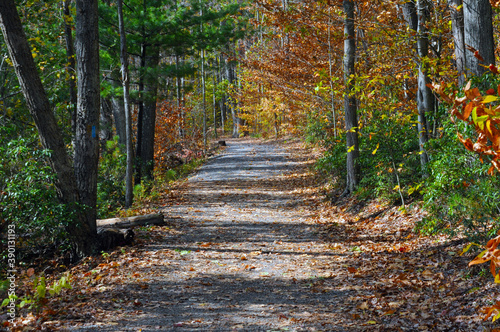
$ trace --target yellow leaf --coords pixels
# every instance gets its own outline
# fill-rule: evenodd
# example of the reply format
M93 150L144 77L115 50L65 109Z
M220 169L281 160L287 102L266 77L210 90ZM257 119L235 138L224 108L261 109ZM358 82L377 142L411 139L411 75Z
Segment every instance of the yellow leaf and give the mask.
M487 120L486 122L486 126L491 135L493 135L493 133L491 127L491 120Z
M484 100L480 102L484 104L486 103L490 103L494 101L498 100L498 97L493 95L488 95L483 99Z
M474 243L470 242L472 243L470 243L463 249L461 254L459 255L462 256L464 254L474 245L478 246L478 244Z
M379 147L379 143L377 143L377 147L376 148L372 153L372 155L375 155Z
M367 324L371 324L372 325L377 324L377 322L372 320L370 321L368 321Z
M354 146L349 147L348 152L349 153L354 151L355 147L355 145L352 145Z

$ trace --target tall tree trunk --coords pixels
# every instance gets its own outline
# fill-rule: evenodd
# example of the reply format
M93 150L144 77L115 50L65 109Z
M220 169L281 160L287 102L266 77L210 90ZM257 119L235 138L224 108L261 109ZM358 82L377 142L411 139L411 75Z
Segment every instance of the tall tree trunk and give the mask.
M101 101L100 122L100 126L99 137L102 145L109 140L113 139L113 121L112 104L110 100L106 98L102 98Z
M335 108L335 94L333 76L333 67L332 56L331 33L331 28L332 22L331 11L331 7L329 8L328 35L328 60L329 64L330 96L331 100L330 101L331 110L333 127L334 137L337 138L337 118ZM275 116L275 121L277 121L276 118L276 113ZM278 134L275 135L278 136Z
M495 64L495 47L493 37L492 12L491 4L489 0L463 0L464 29L464 42L466 46L469 46L477 50L484 60L483 62L474 56L473 52L466 51L466 69L478 77L488 70L481 65L489 66L491 64Z
M347 170L347 181L345 194L353 193L358 184L358 178L359 168L357 160L359 155L358 130L357 105L354 93L355 83L353 77L355 74L355 58L356 54L355 31L354 0L344 0L343 5L345 17L344 28L344 34L345 38L344 43L344 80L346 88L344 100L346 139L348 149L346 162Z
M122 0L117 0L117 5L119 25L120 43L120 50L121 68L123 91L124 95L123 99L124 103L125 127L126 155L127 153L126 164L126 171L125 182L126 186L125 195L125 205L128 209L132 204L133 198L133 160L134 162L132 139L132 122L130 104L129 81L128 58L127 49L126 34L123 16L123 4Z
M217 59L215 59L213 65L214 65L213 78L213 105L213 117L214 131L214 135L216 139L218 138L217 127L217 99L216 95L217 81L217 73L215 69L217 64Z
M238 116L237 112L236 105L233 101L229 100L228 105L231 111L232 120L233 124L232 137L237 139L240 135L240 119ZM235 75L235 69L234 71L233 64L228 60L226 60L226 73L228 81L230 86L234 86L236 82Z
M426 67L427 67L426 61L428 58L429 45L428 47L428 32L426 26L426 22L430 11L428 0L418 0L417 5L418 27L417 32L418 36L417 43L417 48L419 59L418 93L417 97L418 107L418 133L420 152L421 165L424 176L427 175L427 164L429 160L425 145L428 141L428 131L426 114L434 109L434 100L435 98L430 88L426 85L430 83Z
M115 125L116 134L119 138L119 144L126 146L126 131L125 114L124 101L122 96L116 94L112 94L109 98L109 102L112 113L114 125ZM113 87L116 90L122 87L120 83L121 79L121 76L118 70L113 70L107 80Z
M76 78L76 65L75 52L72 33L72 26L71 24L72 18L70 10L70 4L71 0L63 0L64 29L65 33L66 51L67 62L66 67L68 87L70 98L70 109L72 122L71 123L73 136L75 134L76 126L76 115L77 101Z
M205 51L203 48L201 51L201 78L202 98L203 120L203 135L204 153L206 153L207 149L207 119L206 98L206 93L205 72Z
M144 109L145 101L145 75L146 61L147 49L146 42L144 39L141 46L141 53L139 62L140 72L138 87L139 98L138 109L137 130L136 139L135 168L135 183L140 184L143 176L142 172L143 168L143 155L142 150L143 142L142 144L143 136Z
M452 30L454 41L454 50L455 54L456 64L458 75L458 81L459 85L463 85L465 82L466 62L465 51L464 26L463 0L449 0L450 10L452 21Z
M83 252L89 252L94 251L97 242L96 223L97 212L96 208L97 200L97 176L99 152L99 129L100 95L99 56L98 0L76 0L76 53L78 82L77 87L77 115L74 163L77 186L80 197L80 202L85 206L86 224L79 226L86 229L85 234L90 234L94 236L82 240Z
M141 150L142 172L141 170L142 177L148 180L153 180L154 160L154 143L155 135L156 113L156 108L158 85L157 69L159 62L159 48L154 46L150 48L151 52L151 56L146 56L145 63L145 68L152 69L152 76L148 75L145 79L143 104L143 115L141 124L142 126Z
M225 128L226 110L226 98L225 93L220 99L219 105L220 103L221 121L221 127L222 133L224 136L225 132ZM223 55L221 54L218 60L218 79L217 84L221 83L223 78L222 68L223 60Z
M175 55L176 67L176 90L177 108L180 109L182 105L183 106L181 101L182 99L182 78L179 72L180 70L180 59L179 55ZM185 117L184 113L184 109L182 109L180 115L179 124L178 122L179 128L179 135L181 139L184 138L185 133L184 130L184 126L185 122L184 117Z
M28 107L36 125L41 143L44 148L51 150L49 162L57 177L55 181L58 197L62 203L70 205L77 211L76 222L68 224L67 229L70 239L76 247L76 253L80 257L93 253L96 247L96 240L95 223L93 216L95 211L95 204L88 209L82 210L76 206L80 201L80 196L77 184L77 179L69 157L65 148L65 144L45 91L42 84L25 34L13 0L5 0L0 2L0 26L23 93ZM98 140L95 136L95 145L98 146ZM99 102L95 106L99 113ZM75 150L75 154L81 151ZM97 114L96 122L99 120Z

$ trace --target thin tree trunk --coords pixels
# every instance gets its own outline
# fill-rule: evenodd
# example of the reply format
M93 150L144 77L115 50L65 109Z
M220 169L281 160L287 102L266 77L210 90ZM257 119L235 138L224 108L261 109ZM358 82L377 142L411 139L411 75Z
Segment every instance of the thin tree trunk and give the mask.
M113 139L113 123L112 104L110 100L102 97L101 101L100 122L99 128L100 128L99 136L102 146L106 142Z
M77 101L76 78L76 64L74 44L73 39L72 32L71 19L70 4L71 0L64 0L63 3L64 27L65 34L66 50L67 63L66 66L68 89L70 97L70 109L72 122L71 123L73 136L75 134L76 126L76 113Z
M180 69L180 66L179 55L175 55L176 69L176 92L177 106L178 110L180 110L182 105L181 101L182 97L181 87L182 85L181 79L182 79L179 73ZM181 139L184 138L184 111L182 108L180 115L179 124L178 122L179 128L179 135Z
M359 155L358 130L357 107L356 99L354 94L355 82L352 77L355 75L355 58L356 54L355 33L354 0L344 0L343 5L345 17L344 30L345 39L344 42L344 80L346 88L344 100L346 139L348 149L346 162L347 170L347 181L345 194L352 194L358 185L358 178L359 168L357 159Z
M225 132L225 128L226 110L225 111L226 106L225 97L225 93L220 99L220 103L219 101L220 106L221 120L221 125L222 133L224 136ZM222 82L223 77L222 68L223 59L223 55L219 55L221 56L218 59L218 84Z
M133 163L134 161L132 139L132 122L130 104L129 81L128 58L127 49L126 34L123 16L123 4L122 0L117 0L117 5L120 36L120 50L121 68L123 91L124 95L125 125L126 147L127 158L126 159L126 171L125 182L126 186L125 195L125 205L127 208L131 206L133 201Z
M216 94L217 78L217 74L215 70L214 68L214 70L213 75L213 115L214 131L214 135L216 139L218 138L217 129L217 101ZM214 67L216 69L216 61L218 60L214 60Z
M417 101L418 103L418 134L420 150L420 155L422 171L425 177L428 173L426 169L429 158L425 146L428 141L428 127L426 114L434 109L434 100L435 98L430 88L427 86L430 82L426 68L429 48L426 24L430 8L427 0L419 0L417 3L418 26L417 31L418 36L417 43L417 48L419 59L418 93Z
M76 53L78 82L77 87L77 115L74 164L76 177L76 181L81 203L85 206L86 224L79 227L86 228L85 234L93 234L94 238L90 237L81 240L85 247L81 251L90 252L95 251L97 240L96 231L97 177L99 150L99 128L100 94L99 57L98 0L76 0Z
M203 48L201 51L201 71L202 97L203 119L203 137L204 149L204 153L206 153L207 149L207 119L206 100L206 96L205 75L205 51Z
M112 94L109 98L110 105L113 117L116 133L119 137L119 144L126 146L126 127L125 112L124 101L122 96L116 94ZM121 75L117 70L113 70L109 78L108 77L108 81L116 90L122 88L121 79Z
M334 132L334 137L337 137L336 119L335 102L334 97L335 95L333 83L333 67L332 58L331 35L331 30L332 20L330 11L329 11L328 34L328 53L329 67L330 89L332 120Z

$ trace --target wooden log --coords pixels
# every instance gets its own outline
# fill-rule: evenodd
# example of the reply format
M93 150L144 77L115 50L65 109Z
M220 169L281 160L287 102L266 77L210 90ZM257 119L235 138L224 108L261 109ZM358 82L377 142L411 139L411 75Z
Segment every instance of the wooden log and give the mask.
M105 219L97 220L97 227L120 228L130 228L138 226L153 225L159 225L164 224L164 218L163 214L149 214L147 215L118 218Z
M131 245L134 239L134 232L130 229L121 229L115 228L99 227L97 230L99 241L99 246L101 250L109 250L119 246Z
M218 145L221 146L226 146L226 141L224 140L220 140L219 142L218 140Z

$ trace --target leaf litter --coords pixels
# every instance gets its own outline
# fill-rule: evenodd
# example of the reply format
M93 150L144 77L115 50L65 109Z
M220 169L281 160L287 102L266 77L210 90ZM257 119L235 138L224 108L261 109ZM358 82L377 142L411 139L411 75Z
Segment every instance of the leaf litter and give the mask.
M44 311L18 318L11 330L92 331L152 331L163 330L186 331L419 331L494 331L494 324L482 320L481 308L496 301L493 286L479 268L467 268L470 258L458 255L466 244L460 239L417 236L412 229L423 213L417 204L404 215L395 207L385 205L377 201L359 202L354 199L345 199L332 203L324 199L322 182L309 169L318 153L296 141L266 143L240 139L229 141L225 153L211 160L191 179L180 184L156 207L167 216L169 225L138 229L136 245L119 249L102 256L86 259L70 269L73 288L48 301Z

